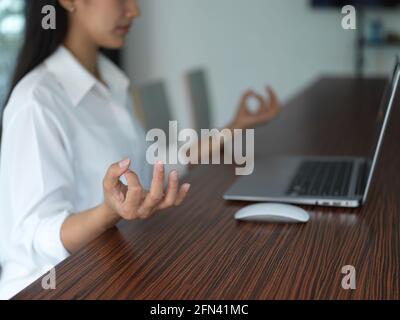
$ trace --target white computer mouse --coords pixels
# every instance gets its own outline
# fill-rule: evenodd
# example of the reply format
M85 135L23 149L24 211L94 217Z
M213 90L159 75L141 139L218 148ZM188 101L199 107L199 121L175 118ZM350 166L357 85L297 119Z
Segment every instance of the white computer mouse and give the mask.
M260 222L275 223L307 223L310 218L309 214L301 208L294 206L285 204L265 203L260 203L245 207L237 212L235 215L235 220L248 221Z

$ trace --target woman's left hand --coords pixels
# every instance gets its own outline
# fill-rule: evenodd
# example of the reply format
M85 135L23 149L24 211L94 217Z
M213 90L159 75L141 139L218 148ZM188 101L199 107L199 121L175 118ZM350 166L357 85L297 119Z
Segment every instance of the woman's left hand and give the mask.
M269 99L251 90L248 91L243 94L240 101L238 110L233 121L229 127L231 129L250 129L266 123L272 120L277 116L281 108L277 96L272 88L268 86L267 89L267 94L269 95ZM251 112L249 109L249 102L252 98L258 102L258 110L255 112Z

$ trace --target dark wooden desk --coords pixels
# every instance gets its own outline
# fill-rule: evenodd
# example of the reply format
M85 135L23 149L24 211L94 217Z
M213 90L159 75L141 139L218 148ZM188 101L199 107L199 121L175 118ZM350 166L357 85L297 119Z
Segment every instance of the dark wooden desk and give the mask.
M43 291L39 280L15 297L19 299L365 299L400 299L400 156L400 109L398 100L390 123L368 203L363 208L354 210L310 207L306 208L311 214L311 221L306 225L278 225L239 223L233 219L234 213L246 203L223 202L222 195L235 180L233 166L205 166L196 168L187 179L193 184L190 198L181 208L170 210L150 220L119 224L118 229L111 230L57 267L57 290ZM376 114L385 83L382 78L360 81L344 78L323 78L288 103L280 118L269 126L257 130L256 148L258 157L280 154L367 155L372 144ZM357 271L357 290L345 291L341 286L342 277L341 270L344 265L354 265Z

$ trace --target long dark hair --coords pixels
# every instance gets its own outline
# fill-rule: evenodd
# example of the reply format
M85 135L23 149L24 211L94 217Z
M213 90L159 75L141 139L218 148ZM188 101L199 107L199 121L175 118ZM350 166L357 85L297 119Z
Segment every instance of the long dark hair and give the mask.
M19 81L32 70L39 65L47 58L63 43L68 31L68 15L66 10L59 4L58 0L25 0L25 30L23 43L16 64L15 70L11 80L9 93L5 101L5 106L9 99L12 92ZM52 5L56 11L56 28L45 30L42 27L42 20L44 16L41 9L47 5ZM2 135L2 124L0 124L0 140ZM1 113L5 110L3 106ZM2 120L2 113L0 118Z

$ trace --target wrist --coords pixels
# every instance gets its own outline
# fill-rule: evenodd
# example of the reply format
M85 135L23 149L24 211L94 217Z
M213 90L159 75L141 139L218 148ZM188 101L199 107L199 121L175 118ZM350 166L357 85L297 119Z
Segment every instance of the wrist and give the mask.
M112 208L105 202L103 200L103 202L98 208L99 212L98 216L100 221L101 228L105 230L107 230L115 226L121 219L121 218L116 211Z

